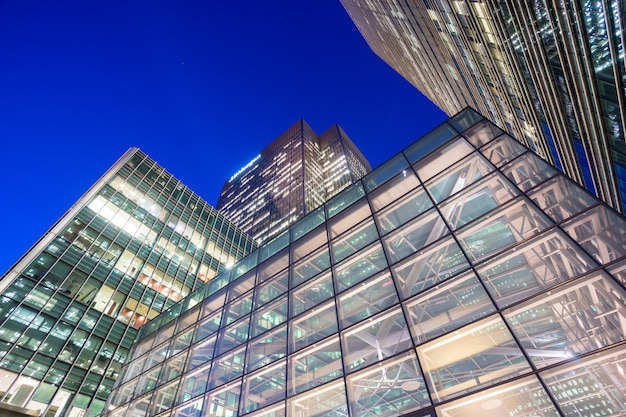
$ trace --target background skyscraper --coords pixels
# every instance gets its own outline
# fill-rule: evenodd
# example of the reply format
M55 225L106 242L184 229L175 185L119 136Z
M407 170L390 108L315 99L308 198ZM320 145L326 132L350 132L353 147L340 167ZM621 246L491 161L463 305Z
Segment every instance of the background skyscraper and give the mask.
M371 170L370 164L340 127L336 124L318 136L304 120L300 120L292 126L269 145L249 163L225 182L217 204L217 209L228 218L260 243L275 236L297 220L304 216Z
M626 119L626 69L624 65L624 24L626 17L624 2L620 0L557 1L553 0L515 1L484 0L474 1L425 0L340 0L374 52L378 55L450 116L467 106L475 108L572 178L592 191L618 210L624 212L626 205L626 145L624 136Z
M142 152L135 148L126 152L0 280L0 399L5 403L40 411L46 416L85 416L88 407L92 416L101 410L140 327L247 254L256 246L254 241Z

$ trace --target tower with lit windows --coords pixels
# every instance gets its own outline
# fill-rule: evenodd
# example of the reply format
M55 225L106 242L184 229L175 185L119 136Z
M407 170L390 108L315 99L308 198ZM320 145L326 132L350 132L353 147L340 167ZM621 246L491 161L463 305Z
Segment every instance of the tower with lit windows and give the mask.
M499 126L619 211L626 212L626 71L624 56L626 10L623 0L598 1L550 0L514 1L479 0L340 0L346 10L373 51L450 116L468 106L473 107Z
M284 230L296 221L322 204L328 199L370 171L370 164L338 125L334 125L322 134L318 136L304 120L300 120L292 126L269 145L257 156L225 182L217 204L217 209L251 236L259 242L266 241Z
M100 413L140 328L193 291L255 248L254 241L142 152L136 148L128 150L81 198L0 280L0 410L7 407L48 417L63 416L93 416Z
M144 326L108 402L105 417L315 417L412 416L463 417L623 415L626 396L626 219L473 110L465 109L337 195Z

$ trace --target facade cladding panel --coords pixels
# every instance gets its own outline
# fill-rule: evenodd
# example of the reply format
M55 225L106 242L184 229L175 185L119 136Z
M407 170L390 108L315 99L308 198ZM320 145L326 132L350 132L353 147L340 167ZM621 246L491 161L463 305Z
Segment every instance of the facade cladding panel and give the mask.
M3 402L31 410L37 410L47 417L64 416L91 416L100 413L141 326L240 259L256 247L255 242L138 149L131 149L0 279L0 395Z
M217 204L217 209L260 243L271 239L361 177L371 170L370 164L340 127L336 124L318 136L305 121L300 120L269 145L246 167L225 182Z
M626 69L624 59L624 24L626 13L623 0L565 0L518 0L512 1L490 0L466 1L434 0L340 0L374 52L450 116L468 106L476 109L520 141L621 212L626 211L626 146L624 133L626 124Z
M143 327L128 364L123 368L106 408L106 417L367 416L559 416L622 415L626 398L626 341L626 219L469 108L444 123L213 280Z

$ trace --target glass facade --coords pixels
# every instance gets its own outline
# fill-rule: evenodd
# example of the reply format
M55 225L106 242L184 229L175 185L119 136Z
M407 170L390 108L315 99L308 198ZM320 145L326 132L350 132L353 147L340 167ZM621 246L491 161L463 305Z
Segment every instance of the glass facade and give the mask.
M624 59L624 25L626 10L623 0L536 0L520 1L484 0L340 0L344 7L374 52L450 116L468 106L476 109L495 123L619 211L626 212L626 69Z
M588 416L621 415L626 399L626 288L626 219L590 194L469 108L446 122L235 265L144 326L106 406L106 417L176 417L453 416Z
M262 151L257 157L225 183L217 204L218 210L260 243L275 237L299 219L321 205L330 198L363 176L371 170L370 164L338 125L333 126L319 136L301 119Z
M184 298L196 288L208 281L256 247L250 238L138 149L131 149L75 204L29 252L0 279L0 397L4 403L39 411L47 417L62 416L91 416L100 413L141 326Z

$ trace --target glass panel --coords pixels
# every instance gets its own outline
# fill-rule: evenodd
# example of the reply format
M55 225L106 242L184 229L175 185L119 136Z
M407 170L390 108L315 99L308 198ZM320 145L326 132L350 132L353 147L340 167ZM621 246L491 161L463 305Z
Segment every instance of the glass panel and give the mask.
M178 395L178 403L181 403L204 393L206 390L211 363L207 363L206 365L194 371L187 374L183 377L180 393Z
M394 176L408 167L408 163L401 153L399 154L389 160L364 177L363 181L366 191L370 192Z
M504 416L527 417L561 417L550 398L535 376L526 378L478 393L446 404L437 408L437 415L441 417L500 417Z
M226 312L224 319L224 325L227 325L247 315L251 312L253 304L252 301L253 291L250 292L231 303L225 308Z
M439 338L417 348L418 355L432 396L439 401L452 398L462 394L475 391L521 374L531 370L529 366L503 321L497 315L465 327L453 333Z
M288 308L287 297L286 295L275 302L260 309L254 313L252 323L252 337L259 335L266 331L271 329L287 321L288 315Z
M459 228L495 208L510 200L519 194L518 190L505 178L498 172L496 172L470 187L444 203L440 206L440 211L453 229Z
M292 290L291 301L292 316L294 316L304 312L333 296L334 294L332 279L332 275L330 271L322 274L309 282L302 285L293 291Z
M293 261L294 262L311 253L322 245L328 241L327 236L325 224L320 227L306 235L307 236L292 244Z
M540 375L555 398L565 415L599 415L606 416L623 414L626 401L626 379L624 375L624 366L626 362L626 353L623 348L619 346L613 349L569 363L555 369L541 373Z
M218 336L218 342L216 350L216 355L220 355L231 349L244 343L248 340L250 318L248 317L237 322L232 325L221 330Z
M528 150L525 147L506 134L501 136L482 148L481 151L485 157L491 161L495 166L499 167L512 160Z
M459 131L462 131L468 127L472 125L478 121L484 119L482 115L481 115L471 108L466 108L450 119L449 123L453 126Z
M419 185L419 181L411 168L401 170L403 171L382 187L372 192L369 196L370 202L376 211L390 203L395 201L402 196Z
M464 138L458 138L447 143L436 150L424 158L418 161L414 166L420 179L424 182L469 154L475 150Z
M183 372L186 360L186 351L168 360L163 366L163 368L159 378L159 383L163 383L171 380L179 376Z
M291 395L303 392L339 377L343 375L341 360L341 351L338 337L333 337L321 343L319 343L294 355L289 358L289 370L290 374L289 383L289 394Z
M607 271L610 273L621 282L623 286L626 286L626 259L624 259L624 260L612 265L609 267L607 267Z
M512 162L502 167L502 172L517 185L521 190L526 191L532 188L539 183L557 174L558 170L547 163L534 154L529 152Z
M288 415L302 417L348 417L348 413L346 401L345 386L342 380L341 382L329 384L316 390L306 393L288 400Z
M327 213L329 219L345 209L351 205L360 198L364 196L365 192L360 181L351 186L347 189L343 190L340 194L330 199L325 205Z
M251 272L233 282L229 286L229 290L228 301L231 301L237 298L243 294L248 292L254 287L256 275L255 275L254 271Z
M325 304L312 309L308 312L290 321L290 352L293 352L320 340L336 332L337 332L337 318L335 308L335 302L334 299Z
M205 415L212 417L234 417L238 415L237 411L239 406L241 386L241 379L230 384L226 385L211 392L206 395L206 406Z
M391 276L389 272L384 272L378 276L366 281L341 295L338 300L339 318L341 327L345 328L377 313L399 302L398 297Z
M595 273L590 276L586 276L537 297L504 313L513 331L535 365L539 368L622 341L626 332L626 291L609 277L601 273Z
M209 316L199 323L197 329L195 337L195 341L201 340L216 332L219 328L222 316L221 311L219 311Z
M343 348L344 353L343 359L346 372L351 372L360 369L378 362L397 353L412 347L410 336L405 319L399 306L389 311L385 312L351 328L342 334Z
M334 262L338 262L346 258L360 249L366 246L378 238L378 234L375 226L373 220L369 219L359 226L347 233L336 239L332 243L332 249L334 258Z
M371 211L368 203L366 199L362 199L362 200L354 204L347 210L346 210L339 215L328 221L331 239L332 238L336 237L368 217L371 216Z
M244 378L241 408L245 413L253 411L286 398L286 361L281 361L275 365L267 367L253 374L249 375Z
M262 246L259 250L259 263L262 262L268 258L289 245L289 235L288 231L283 232L283 233Z
M454 240L450 237L441 242L417 253L392 267L392 272L395 279L399 291L402 298L407 298L424 290L430 287L436 283L444 280L452 276L469 267L469 263Z
M475 275L470 272L459 277L452 279L441 285L437 286L406 303L406 308L412 325L411 328L416 344L422 343L444 333L454 330L488 315L496 310L483 287Z
M200 398L190 403L184 405L180 407L173 411L172 417L201 417L201 415L204 399ZM169 417L170 415L168 411L165 413L155 417Z
M337 290L340 292L364 280L379 271L385 268L387 264L381 244L377 242L369 247L355 254L336 266L336 271L335 275L337 284Z
M287 348L287 326L285 325L271 331L256 339L252 340L249 344L247 362L248 360L247 371L249 372L281 358L285 357Z
M225 303L226 291L222 290L221 292L212 295L203 302L203 309L200 317L204 317L215 311L221 311Z
M470 227L463 230L458 237L466 252L476 261L483 259L510 246L515 243L532 237L551 225L551 221L523 196L506 205L486 216L481 221L473 223Z
M325 216L324 207L320 207L296 223L291 227L292 238L292 242L295 241L325 221Z
M434 200L438 203L481 179L494 170L493 165L486 160L483 156L477 153L473 153L454 166L440 174L426 185Z
M259 285L256 289L256 300L255 307L261 306L283 294L288 290L288 270L286 270L281 273L262 285Z
M603 205L601 205L590 210L563 224L563 228L571 236L573 240L579 244L600 263L607 263L620 258L626 254L626 218L620 215Z
M292 281L292 285L296 286L330 267L330 258L327 245L310 256L303 260L293 266Z
M386 209L378 213L376 217L381 233L387 233L408 221L433 206L432 202L422 187L395 202Z
M285 249L282 253L278 254L267 261L263 263L258 267L258 271L257 275L259 284L262 283L267 279L273 276L280 271L286 268L289 264L289 251Z
M188 369L192 369L212 359L214 355L214 349L217 336L215 335L212 337L208 338L194 346L190 350L188 364L189 362Z
M405 415L410 412L430 405L430 399L414 353L412 351L395 358L381 363L376 367L348 376L347 381L351 414L358 417L381 416L385 417L390 416Z
M586 272L595 266L595 262L582 251L560 230L553 230L515 248L515 251L509 251L478 268L478 272L488 290L500 307L504 307Z
M432 209L393 233L383 238L389 261L393 263L405 257L418 251L433 242L450 233L445 223L441 218L437 210Z
M504 132L492 123L486 120L483 120L478 123L469 129L468 129L462 133L468 140L471 143L477 148L485 144Z
M563 175L558 175L538 187L528 194L531 199L547 214L556 222L565 220L577 214L583 210L597 203L597 200L590 194L572 181L568 179Z
M450 125L444 123L427 134L411 145L403 151L403 152L411 164L423 158L438 147L454 137L458 134Z
M233 380L243 374L245 353L245 347L234 350L227 354L213 360L213 366L211 372L209 389Z

